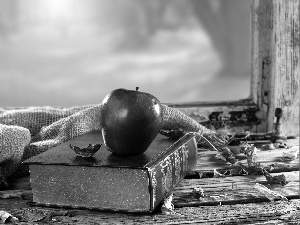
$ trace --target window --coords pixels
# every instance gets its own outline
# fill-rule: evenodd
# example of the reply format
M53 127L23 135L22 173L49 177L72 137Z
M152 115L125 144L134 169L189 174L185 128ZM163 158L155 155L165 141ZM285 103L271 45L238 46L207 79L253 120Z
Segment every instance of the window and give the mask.
M48 105L65 107L100 103L106 94L113 89L121 87L135 89L138 85L141 91L149 92L165 102L199 121L208 121L216 127L235 127L256 132L272 130L275 108L281 108L283 112L282 124L284 133L299 136L299 1L228 0L118 0L118 5L112 0L88 0L84 1L68 0L0 0L0 91L1 107L38 106ZM249 57L249 40L251 36L251 64ZM249 33L249 20L251 25L251 33Z
M117 1L97 0L76 1L72 0L29 0L25 1L3 0L0 7L0 65L1 83L0 96L7 96L1 100L2 106L18 106L47 105L67 107L77 105L95 104L101 102L105 95L114 89L122 87L133 90L138 86L142 91L151 93L163 102L174 103L182 103L204 101L227 101L247 98L250 94L250 6L248 0L150 0L127 0Z

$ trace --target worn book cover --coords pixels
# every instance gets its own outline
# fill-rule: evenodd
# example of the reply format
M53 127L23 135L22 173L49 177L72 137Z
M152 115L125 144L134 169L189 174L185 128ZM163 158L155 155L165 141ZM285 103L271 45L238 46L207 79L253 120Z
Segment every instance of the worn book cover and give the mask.
M77 137L43 153L31 158L24 162L29 164L30 172L30 178L33 194L33 203L42 205L105 210L113 211L134 212L152 212L160 203L196 164L197 158L197 148L195 138L192 134L188 134L178 140L171 140L159 134L145 153L135 156L122 156L116 155L108 151L104 146L102 136L100 131L94 131ZM68 146L71 144L80 147L86 147L90 144L99 144L103 144L99 151L91 158L84 158L76 155L74 151Z

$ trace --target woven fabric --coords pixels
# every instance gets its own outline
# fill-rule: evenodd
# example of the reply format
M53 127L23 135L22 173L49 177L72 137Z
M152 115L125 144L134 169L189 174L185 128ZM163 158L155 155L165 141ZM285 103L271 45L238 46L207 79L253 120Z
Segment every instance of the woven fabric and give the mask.
M175 130L180 128L188 132L201 132L199 133L207 132L211 132L207 128L201 125L196 121L174 108L169 107L165 105L162 105L162 112L163 116L162 125L162 129L171 130Z
M28 169L20 165L21 161L25 160L67 141L79 135L95 130L101 130L100 117L101 104L95 105L67 108L38 107L34 107L15 109L0 109L0 166L2 170L2 175L7 177L13 174L19 175L27 173ZM162 104L163 120L161 128L167 130L180 128L189 132L197 132L213 139L217 139L216 144L220 139L215 134L215 132L207 129L189 117L175 109Z
M2 170L2 176L3 174L6 178L16 172L15 175L21 175L28 172L25 166L19 168L20 162L45 151L77 136L93 130L101 129L99 118L100 105L93 106L86 106L63 109L48 107L31 107L24 109L5 109L0 110L0 134L0 163Z
M203 126L193 119L187 116L183 113L174 108L169 107L165 105L162 105L163 117L162 125L162 129L171 130L182 129L187 132L193 132L196 134L196 138L199 144L214 149L226 145L228 141L228 137L225 135L209 129Z

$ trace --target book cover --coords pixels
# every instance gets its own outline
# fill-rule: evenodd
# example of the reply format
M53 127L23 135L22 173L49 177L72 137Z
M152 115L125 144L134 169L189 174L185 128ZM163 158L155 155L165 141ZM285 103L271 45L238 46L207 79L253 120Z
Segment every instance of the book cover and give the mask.
M33 193L33 203L40 205L64 207L93 209L113 211L132 212L152 212L160 203L196 164L197 158L197 148L195 138L192 134L188 134L178 140L171 140L159 134L149 147L145 153L135 156L119 156L108 151L104 146L102 136L100 131L93 131L77 137L52 149L26 160L24 163L29 164L30 174L30 180ZM90 144L102 144L101 149L91 158L83 158L76 155L69 146L71 144L80 147L86 147Z

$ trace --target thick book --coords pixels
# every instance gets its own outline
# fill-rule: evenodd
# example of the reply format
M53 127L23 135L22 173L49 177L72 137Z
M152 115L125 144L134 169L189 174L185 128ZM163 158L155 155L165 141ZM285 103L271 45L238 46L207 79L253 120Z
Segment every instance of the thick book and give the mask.
M108 151L104 146L102 136L100 131L94 131L82 135L27 160L23 163L29 164L30 174L30 180L33 193L33 203L38 205L105 210L111 211L134 212L151 212L159 205L162 200L168 196L173 189L195 165L197 160L197 148L194 135L188 134L178 140L172 140L159 134L149 147L145 153L135 156L119 156ZM75 152L70 148L70 144L83 148L91 144L103 144L99 151L92 157L88 158L77 156Z

